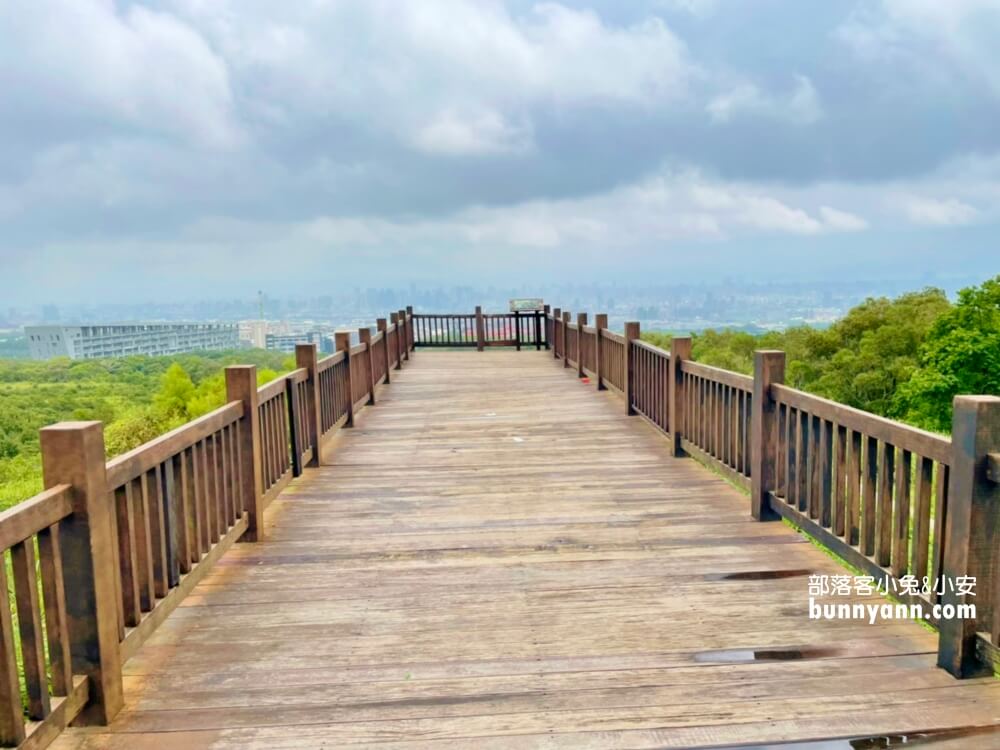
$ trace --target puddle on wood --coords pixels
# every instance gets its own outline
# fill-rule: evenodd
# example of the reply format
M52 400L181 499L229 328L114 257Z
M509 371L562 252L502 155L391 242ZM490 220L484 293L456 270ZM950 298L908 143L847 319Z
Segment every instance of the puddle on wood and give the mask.
M693 655L694 661L705 663L748 663L760 661L786 661L823 658L835 656L843 652L839 649L829 648L805 648L801 649L733 649L699 652Z
M787 570L772 570L744 571L729 573L725 573L707 574L703 576L704 580L711 581L750 581L780 579L807 576L815 572L810 569L789 569Z
M719 746L712 750L891 750L897 748L933 748L936 744L983 735L1000 733L999 727L985 726L911 732L906 734L890 734L851 738L795 742L784 742ZM969 746L974 747L976 742L970 742Z

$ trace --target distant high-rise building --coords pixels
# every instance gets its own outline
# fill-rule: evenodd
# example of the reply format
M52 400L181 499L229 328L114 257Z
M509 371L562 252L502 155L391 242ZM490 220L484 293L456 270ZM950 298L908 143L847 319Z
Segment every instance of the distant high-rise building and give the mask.
M334 349L333 339L319 331L310 331L292 334L281 334L267 333L265 349L290 353L295 351L296 345L300 343L312 343L317 345L318 350L322 353L332 353Z
M238 345L237 328L232 324L206 323L132 323L109 325L45 326L25 326L31 358L46 359L65 356L74 359L92 359L139 355L165 355L196 351L235 349Z
M257 348L262 349L266 347L266 342L268 331L268 321L261 319L257 320L250 320L240 321L238 325L240 341L253 348Z

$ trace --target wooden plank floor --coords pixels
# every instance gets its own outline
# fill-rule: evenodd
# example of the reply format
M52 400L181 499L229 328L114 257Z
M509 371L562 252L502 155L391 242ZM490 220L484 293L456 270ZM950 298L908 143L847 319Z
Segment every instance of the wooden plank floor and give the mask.
M911 622L820 622L807 619L807 572L843 573L832 560L781 522L753 523L745 496L693 460L669 458L666 440L638 417L626 417L621 399L586 386L544 352L419 352L351 429L332 442L327 465L298 479L269 509L266 542L234 547L126 666L126 708L110 728L70 729L54 747L122 750L224 748L630 748L711 747L991 726L1000 721L1000 681L957 681L934 667L935 636ZM938 747L1000 747L996 734L946 739ZM800 571L787 578L726 581L725 574ZM766 650L795 659L753 659Z

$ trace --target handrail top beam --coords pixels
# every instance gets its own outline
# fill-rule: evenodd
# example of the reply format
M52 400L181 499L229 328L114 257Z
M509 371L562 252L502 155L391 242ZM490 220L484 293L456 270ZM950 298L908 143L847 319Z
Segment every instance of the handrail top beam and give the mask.
M112 490L125 484L226 426L234 423L242 417L244 410L242 402L233 401L205 415L189 422L107 462L106 471L108 488Z
M6 551L17 544L26 541L39 532L57 523L73 513L73 490L69 484L58 484L37 494L31 498L0 512L0 552Z

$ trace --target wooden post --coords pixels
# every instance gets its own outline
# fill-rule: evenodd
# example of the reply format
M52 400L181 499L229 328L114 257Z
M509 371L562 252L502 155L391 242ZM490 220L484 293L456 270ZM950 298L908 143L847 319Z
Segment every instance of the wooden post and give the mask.
M940 603L945 607L975 604L976 619L942 618L939 622L938 665L957 677L971 676L981 671L976 657L977 619L983 630L992 630L995 607L994 552L997 546L1000 523L1000 486L988 477L989 453L1000 451L1000 396L956 396L953 407L952 450L944 531L945 549L941 575L943 592ZM957 579L964 576L975 577L974 596L959 593L955 588Z
M107 485L103 425L99 422L64 422L40 430L40 441L44 484L47 489L62 483L72 485L73 512L59 523L59 534L73 672L88 675L90 683L90 698L87 708L81 716L84 723L108 724L123 707L122 677L118 633L116 564L114 552L118 541L112 537L114 511L112 497Z
M390 384L390 368L391 356L389 351L387 333L387 322L385 318L378 318L376 322L377 330L381 332L383 336L383 348L385 367L385 383Z
M543 312L542 319L545 325L544 348L549 351L550 348L550 342L549 327L548 323L551 310L549 304L545 304L543 307Z
M765 520L776 517L770 509L766 494L774 491L776 487L777 449L777 406L770 393L771 383L784 383L785 355L784 351L768 350L756 350L754 354L754 376L751 412L751 516L757 520Z
M601 359L602 337L602 331L607 329L608 319L607 314L595 314L595 372L596 386L597 390L603 390L607 388L602 381L603 376Z
M319 388L318 355L317 345L310 343L296 344L296 364L298 368L306 368L308 375L306 386L306 401L305 412L309 419L308 433L313 449L313 455L308 465L314 467L320 465L320 442L322 438L321 405L321 397Z
M571 313L565 310L562 314L562 339L563 365L565 369L569 367L568 347L567 344L568 326L571 318Z
M245 503L244 509L248 514L248 529L241 540L249 542L263 541L263 503L261 459L261 441L258 408L257 374L255 365L238 365L225 368L227 401L242 401L245 411L238 424L240 475L241 494Z
M402 327L402 336L397 336L397 342L400 346L401 354L400 360L404 359L409 360L409 348L408 343L409 339L408 324L406 312L403 308L398 311L398 318Z
M373 355L371 341L371 329L368 327L359 328L359 341L367 346L366 351L363 355L369 396L367 404L372 405L376 404L375 393L375 385L373 361Z
M410 352L415 352L415 347L414 343L415 337L413 319L413 306L407 306L405 310L407 318L407 345Z
M585 311L577 314L577 373L579 378L585 377L583 362L583 345L584 335L583 328L587 325L588 315Z
M521 316L519 311L514 311L514 338L516 351L520 351L521 345Z
M395 352L393 354L396 358L396 368L397 370L402 368L402 358L400 355L400 341L403 334L399 319L399 316L397 312L392 312L390 315L390 323L395 326L396 340Z
M350 344L350 333L345 331L339 331L335 333L335 341L336 351L344 351L344 356L346 376L346 389L349 396L348 401L346 427L354 427L354 404ZM397 326L396 332L398 343L400 333Z
M626 414L631 415L637 414L633 408L634 398L635 376L635 355L632 341L640 338L640 324L636 321L625 323L624 332L626 355L626 383L625 394L627 407Z
M558 359L562 356L560 348L560 337L562 317L561 316L561 308L554 308L552 316L552 335L553 343L552 347L554 359Z
M542 342L541 327L543 319L541 312L537 310L533 313L534 321L534 340L536 351L541 351Z
M681 443L682 433L681 427L685 400L683 386L682 361L691 359L692 338L688 337L673 337L671 343L671 354L669 364L668 405L669 428L672 456L681 457L684 453Z
M484 320L481 306L476 306L475 310L476 322L477 350L481 352L484 351L485 341L485 331Z

